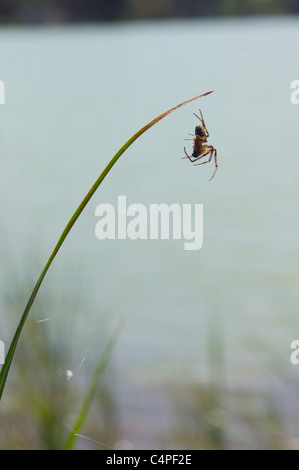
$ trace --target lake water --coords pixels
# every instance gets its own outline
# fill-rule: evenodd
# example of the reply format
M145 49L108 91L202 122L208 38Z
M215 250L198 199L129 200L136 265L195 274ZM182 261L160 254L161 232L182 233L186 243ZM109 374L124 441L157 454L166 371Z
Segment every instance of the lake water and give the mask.
M23 285L20 303L25 306L31 288L70 216L111 157L132 134L163 111L187 99L210 90L214 93L175 112L148 131L124 154L96 193L66 241L46 278L38 298L47 300L46 308L33 310L31 320L51 319L42 325L74 349L78 343L78 360L88 351L97 356L103 328L111 328L118 318L125 318L125 326L114 355L119 372L129 376L166 376L178 381L205 381L209 376L212 362L220 364L228 382L245 384L262 379L280 383L298 376L299 370L290 363L290 342L299 337L298 311L299 297L298 241L299 233L298 201L299 197L298 131L299 107L290 103L291 81L298 79L299 21L287 17L278 19L197 20L66 27L4 28L0 30L1 54L1 79L5 83L6 103L0 107L0 157L1 263L2 295ZM204 244L200 251L184 251L182 240L98 240L95 236L95 209L99 203L117 204L118 195L126 195L128 205L138 202L148 208L151 203L204 204ZM218 151L219 170L212 182L213 164L195 167L182 158L184 145L191 152L192 142L183 141L198 123L192 112L198 113L201 107L210 135L209 141ZM3 309L1 316L2 339L7 343L21 311L10 321ZM60 306L60 299L73 298L73 307Z

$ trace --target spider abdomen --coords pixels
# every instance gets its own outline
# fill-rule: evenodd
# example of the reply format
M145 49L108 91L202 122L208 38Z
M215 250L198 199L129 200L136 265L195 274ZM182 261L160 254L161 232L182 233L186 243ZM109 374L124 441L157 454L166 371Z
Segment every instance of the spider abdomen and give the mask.
M192 156L195 157L196 157L201 154L203 145L202 146L202 142L198 139L195 138L193 148L193 152Z

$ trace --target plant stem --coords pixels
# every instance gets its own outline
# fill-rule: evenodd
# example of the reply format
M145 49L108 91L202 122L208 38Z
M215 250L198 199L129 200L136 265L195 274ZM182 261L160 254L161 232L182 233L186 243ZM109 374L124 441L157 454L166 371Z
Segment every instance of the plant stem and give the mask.
M100 379L108 363L121 331L122 325L123 324L119 323L114 330L112 335L105 349L98 365L94 372L90 382L81 407L74 425L72 428L65 445L64 450L72 450L78 437L79 432L83 425L87 416Z
M0 374L0 400L1 400L9 371L19 339L36 296L46 274L65 239L80 215L103 180L120 157L131 145L139 137L146 131L162 119L175 110L193 101L212 93L212 90L183 102L161 114L143 127L130 138L118 151L111 160L95 182L70 219L62 233L56 245L36 283L23 313L18 326L16 330L6 357L5 363L2 367Z

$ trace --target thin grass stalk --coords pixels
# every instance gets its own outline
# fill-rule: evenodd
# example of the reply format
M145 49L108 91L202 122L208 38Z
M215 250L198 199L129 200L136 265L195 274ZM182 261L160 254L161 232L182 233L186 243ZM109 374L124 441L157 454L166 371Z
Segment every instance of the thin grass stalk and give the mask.
M65 445L64 450L73 450L77 439L78 439L80 430L84 423L89 412L92 401L95 395L98 384L103 373L107 366L121 331L123 325L118 324L114 330L108 343L102 355L99 363L91 379L86 393L80 410L76 419L75 423L72 428Z

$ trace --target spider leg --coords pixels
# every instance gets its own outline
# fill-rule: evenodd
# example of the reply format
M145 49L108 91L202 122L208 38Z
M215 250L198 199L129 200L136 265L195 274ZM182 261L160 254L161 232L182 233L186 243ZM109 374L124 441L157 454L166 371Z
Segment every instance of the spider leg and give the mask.
M218 168L217 155L217 150L213 148L212 153L212 154L214 153L215 169L213 174L211 178L210 177L210 181L212 180L216 173Z
M201 114L201 119L196 113L192 113L201 121L202 125L204 121L203 122L203 117L201 111L202 110L199 110Z
M184 150L186 157L182 157L182 159L188 158L190 161L191 162L193 163L193 160L191 159L192 157L187 154L185 147L184 146Z
M195 137L192 139L183 139L186 140L194 140L192 141L198 140L202 142L206 142L207 140L207 136L204 136L204 137L193 134L189 134L191 133L188 134Z
M197 114L193 113L201 122L203 127L207 134L206 137L207 138L209 137L209 133L206 126L201 110L198 111L200 111L201 119Z
M217 155L217 150L212 146L210 146L208 151L206 152L197 159L198 160L202 158L207 155L210 155L208 159L208 160L199 163L195 163L194 166L203 165L201 164L209 163L212 159L214 156L215 165L215 169L213 174L210 180L214 177L218 168Z
M206 149L208 149L194 160L195 161L199 160L208 155L210 155L208 159L204 162L202 162L194 164L195 166L200 165L207 163L208 163L212 160L214 152L216 152L217 153L213 146L206 146ZM217 158L216 161L217 163ZM217 166L218 168L218 165Z
M184 150L186 157L182 157L185 158L187 157L190 161L192 163L193 163L201 159L205 156L209 154L211 151L213 147L211 146L205 146L205 148L201 154L197 156L195 156L192 154L191 156L187 154L185 147L184 146ZM187 140L189 139L184 139Z
M186 157L182 157L182 159L188 158L191 163L193 163L198 160L198 157L193 157L191 154L191 156L187 154L185 147L184 146L184 150Z
M194 163L194 166L203 165L201 164L209 163L211 160L213 156L213 154L212 150L210 150L206 152L199 157L195 160L193 161L196 161L210 154L210 155L209 159L203 162L198 163Z

